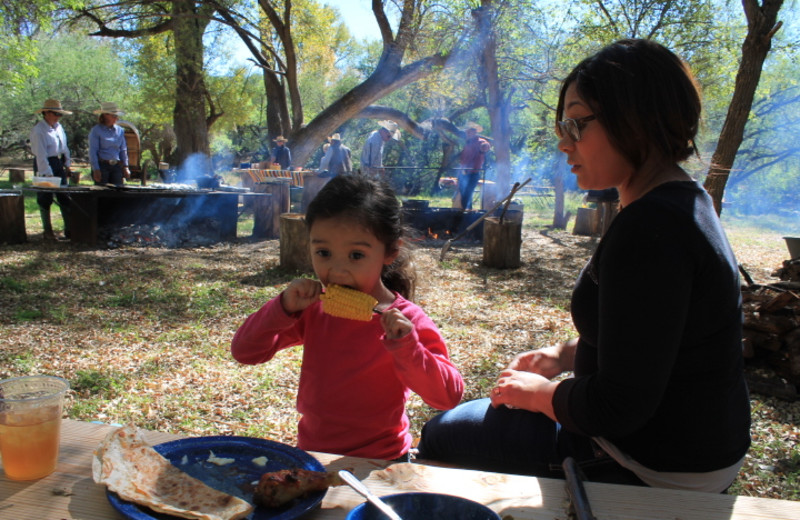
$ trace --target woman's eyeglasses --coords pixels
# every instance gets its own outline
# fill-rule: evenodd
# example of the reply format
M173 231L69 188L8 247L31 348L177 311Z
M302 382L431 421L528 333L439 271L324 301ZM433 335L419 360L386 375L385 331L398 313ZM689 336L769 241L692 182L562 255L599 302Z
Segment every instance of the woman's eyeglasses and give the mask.
M590 115L585 117L576 119L565 119L561 121L557 121L556 129L556 133L559 138L563 138L565 135L570 137L573 142L579 142L581 139L581 132L585 127L588 122L596 119L596 115Z

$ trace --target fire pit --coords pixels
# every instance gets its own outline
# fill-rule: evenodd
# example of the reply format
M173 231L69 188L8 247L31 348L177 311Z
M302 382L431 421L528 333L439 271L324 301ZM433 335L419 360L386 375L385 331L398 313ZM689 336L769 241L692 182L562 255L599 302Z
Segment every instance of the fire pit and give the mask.
M163 247L189 247L224 241L235 240L238 215L238 192L193 189L170 189L151 187L126 188L119 188L79 189L65 188L72 201L72 232L71 239L75 242L93 245L104 240L109 247L124 245L159 245Z
M419 233L420 237L438 239L449 239L463 231L487 212L483 210L464 210L457 208L427 207L427 204L421 204L417 203L409 205L405 202L402 209L402 216L404 224L411 229ZM463 236L463 240L470 241L481 241L483 236L483 221Z

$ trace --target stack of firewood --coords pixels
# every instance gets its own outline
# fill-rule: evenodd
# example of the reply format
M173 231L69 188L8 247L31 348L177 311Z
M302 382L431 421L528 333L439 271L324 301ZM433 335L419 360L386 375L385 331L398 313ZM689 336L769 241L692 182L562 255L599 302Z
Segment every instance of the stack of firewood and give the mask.
M744 316L744 351L745 357L750 363L763 362L778 376L770 380L751 378L749 382L752 390L787 399L798 399L800 388L800 259L784 261L782 268L778 269L773 275L783 281L766 285L756 284L743 272L748 284L742 288Z

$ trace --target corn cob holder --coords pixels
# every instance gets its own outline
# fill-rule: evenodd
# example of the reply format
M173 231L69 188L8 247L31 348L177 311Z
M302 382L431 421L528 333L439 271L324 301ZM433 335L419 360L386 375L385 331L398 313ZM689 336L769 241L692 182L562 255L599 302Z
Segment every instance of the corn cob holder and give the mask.
M323 312L332 316L362 321L371 321L374 312L378 312L375 308L378 301L368 294L352 289L345 287L331 284L327 286L324 293L319 296L323 304Z

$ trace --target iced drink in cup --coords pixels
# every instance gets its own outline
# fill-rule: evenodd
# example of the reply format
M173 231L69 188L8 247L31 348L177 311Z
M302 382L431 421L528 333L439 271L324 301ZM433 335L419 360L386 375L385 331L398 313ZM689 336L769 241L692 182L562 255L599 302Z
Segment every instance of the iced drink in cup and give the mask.
M0 381L0 454L4 471L7 477L14 480L31 480L45 477L55 470L58 458L63 404L69 384L65 379L52 376L24 376Z

